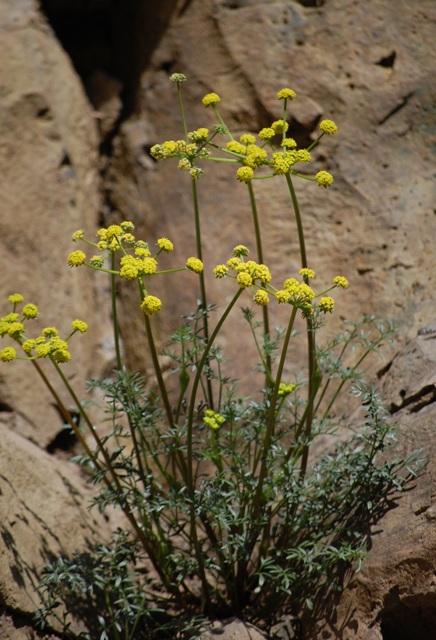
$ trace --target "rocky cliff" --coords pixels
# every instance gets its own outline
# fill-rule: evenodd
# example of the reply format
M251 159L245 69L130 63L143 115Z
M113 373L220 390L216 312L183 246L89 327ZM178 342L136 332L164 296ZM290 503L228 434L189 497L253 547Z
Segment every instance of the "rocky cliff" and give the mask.
M160 0L118 3L107 0L0 0L0 188L1 300L17 290L40 307L44 322L66 331L73 317L88 319L91 331L77 340L69 374L80 395L81 381L111 369L113 356L105 281L66 266L72 232L80 227L92 234L100 224L129 218L146 239L166 235L175 241L177 256L195 255L190 202L186 176L168 163L155 163L148 152L153 144L182 135L177 100L168 76L176 70L188 76L184 94L190 128L213 125L213 119L200 100L210 90L221 94L223 115L234 132L257 131L282 115L274 94L283 86L293 87L299 98L290 105L293 133L299 144L310 144L321 118L333 118L340 132L314 153L314 169L331 171L336 181L328 191L298 183L311 264L322 282L341 272L350 280L350 290L340 298L341 317L375 313L399 323L398 354L381 378L391 408L404 428L404 451L422 447L430 457L434 447L434 366L432 325L436 311L434 288L436 87L434 71L436 12L434 0L373 0L369 3L352 0ZM95 529L110 529L85 513L88 493L75 469L43 450L53 451L63 423L52 401L26 363L14 362L0 367L1 476L0 637L21 640L35 637L29 617L35 602L35 576L50 555L80 547ZM377 526L366 565L333 609L306 623L306 638L428 640L436 625L435 549L434 522L435 471L432 464L415 486ZM199 184L206 266L224 261L236 243L254 246L244 188L226 166L212 172L206 171ZM298 270L297 237L282 238L290 216L285 193L265 180L257 194L267 258L279 280ZM161 340L195 304L198 293L183 274L163 283L161 296L168 312L156 328ZM132 368L150 369L137 347L142 327L135 294L126 286L119 293L126 313L122 328L126 353ZM238 348L242 319L235 317L222 341L229 353ZM207 277L212 302L226 297L221 282ZM235 375L241 378L244 368L236 363Z

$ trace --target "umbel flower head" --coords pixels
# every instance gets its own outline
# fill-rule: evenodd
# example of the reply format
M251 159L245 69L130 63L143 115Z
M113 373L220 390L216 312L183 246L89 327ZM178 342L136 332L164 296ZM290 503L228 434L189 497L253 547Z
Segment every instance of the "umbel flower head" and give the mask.
M146 315L153 315L159 312L162 306L162 301L156 297L151 295L147 295L141 304L141 308Z
M219 103L221 99L220 98L218 94L214 93L210 93L203 97L202 102L205 107L208 107L215 104Z
M32 320L39 315L38 307L32 303L28 303L23 306L20 314L16 307L24 302L24 297L20 294L13 294L8 297L8 301L13 304L14 311L0 318L0 337L8 336L19 344L26 356L18 359L33 359L50 357L53 361L60 364L68 362L71 358L68 342L72 335L77 332L84 333L87 329L87 324L80 320L74 320L71 325L73 330L68 337L64 340L59 337L59 330L55 327L44 327L37 338L30 338L25 335L28 321ZM14 347L6 347L0 353L0 361L9 362L19 357Z
M329 173L325 171L321 171L316 174L315 179L319 186L322 186L326 188L332 184L333 182L333 176Z
M208 426L211 430L218 430L222 425L225 421L225 417L220 414L208 408L204 413L203 420L204 424Z

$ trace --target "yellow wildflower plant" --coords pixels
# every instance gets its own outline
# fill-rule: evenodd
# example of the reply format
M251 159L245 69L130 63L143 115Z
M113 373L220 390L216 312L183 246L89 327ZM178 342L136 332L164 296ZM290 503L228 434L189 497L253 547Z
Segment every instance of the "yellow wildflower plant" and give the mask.
M83 238L84 236L84 231L82 230L78 230L73 233L72 238L73 241L76 242Z
M297 148L297 142L292 138L285 138L280 142L281 146L287 149Z
M194 142L196 142L194 143L206 141L209 135L209 129L203 127L189 133L188 134L188 138Z
M267 141L273 138L276 134L275 130L271 127L268 127L261 129L259 133L258 134L259 139L263 140L267 140Z
M241 258L235 256L227 260L226 264L229 269L236 269L236 268L241 262Z
M121 227L125 233L131 232L134 231L134 223L130 221L122 221L120 224Z
M242 272L237 275L237 281L240 286L240 287L244 289L249 287L253 284L253 280L249 273L245 272Z
M311 156L310 152L306 149L296 150L296 161L302 163L307 163L311 161Z
M243 134L239 138L241 143L247 145L251 145L255 143L256 142L256 138L253 134L247 133Z
M293 383L288 384L282 381L279 385L278 394L279 397L285 397L289 395L297 388L297 384Z
M290 291L283 289L284 290L279 290L275 292L275 297L277 300L279 304L287 303L290 301L291 295Z
M192 167L191 161L187 158L183 158L179 160L178 166L179 170L184 171L189 171Z
M226 143L226 150L239 155L245 156L247 152L247 147L239 142L235 140L231 140Z
M262 148L253 144L247 145L247 155L244 161L244 165L254 169L263 165L267 159L267 152Z
M276 121L271 124L271 128L273 129L275 134L282 134L284 130L285 132L289 129L289 125L288 123L283 121L283 119L281 119Z
M17 339L15 338L20 338L24 331L24 326L25 325L20 322L14 322L10 323L7 330L7 334L11 337Z
M249 252L249 250L246 246L241 244L234 247L232 253L234 257L243 257L248 256Z

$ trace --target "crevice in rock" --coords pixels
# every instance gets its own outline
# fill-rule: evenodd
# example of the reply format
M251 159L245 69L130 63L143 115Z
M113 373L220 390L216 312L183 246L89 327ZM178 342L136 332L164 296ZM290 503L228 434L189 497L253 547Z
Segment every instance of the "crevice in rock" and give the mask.
M46 451L50 454L54 454L59 451L67 452L73 450L77 442L77 437L69 424L63 424L60 430L52 440L48 444L46 447ZM80 413L73 411L69 411L71 417L75 424L79 426L80 420ZM61 419L64 418L56 405L53 405L58 412Z
M401 98L399 102L382 118L378 121L378 125L384 125L387 121L404 107L406 106L412 96L413 96L414 92L412 91Z
M382 57L379 61L376 62L377 65L386 68L393 68L394 66L395 61L396 57L396 53L394 49L391 53L386 56Z
M421 594L407 598L400 599L398 586L390 591L385 600L385 605L381 617L381 631L383 640L428 640L433 637L436 626L436 594L433 593Z
M392 403L389 408L390 413L394 414L403 409L409 406L408 413L418 413L420 410L436 401L436 389L435 385L431 384L425 386L418 392L407 397L405 390L398 392L402 399L402 403L400 404Z
M178 4L178 0L135 0L135 2L123 2L119 0L40 0L41 9L71 61L87 90L94 73L100 73L120 83L120 95L122 106L119 121L126 119L137 110L141 76L162 36ZM89 98L98 111L98 96L94 94Z
M325 0L296 0L298 3L305 7L309 7L316 8L323 6L325 4Z

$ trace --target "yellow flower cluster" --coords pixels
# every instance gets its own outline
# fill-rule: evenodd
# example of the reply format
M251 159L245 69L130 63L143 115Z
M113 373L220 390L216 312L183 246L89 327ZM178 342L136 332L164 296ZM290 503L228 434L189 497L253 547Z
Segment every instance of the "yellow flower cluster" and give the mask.
M238 140L233 137L219 114L216 106L221 100L220 96L213 92L204 96L202 102L205 107L212 106L219 121L211 136L208 129L203 127L188 133L186 140L170 140L153 146L149 152L156 161L172 157L178 158L178 169L189 172L194 181L202 176L203 172L195 163L197 158L216 160L220 160L224 158L214 158L210 149L226 153L232 157L225 159L243 165L235 172L238 181L249 185L256 177L256 171L262 167L272 169L272 175L298 174L293 165L298 163L305 164L311 161L310 149L298 149L296 139L285 136L290 124L286 120L286 102L297 98L294 89L284 87L277 92L277 99L285 102L284 117L273 122L268 127L264 127L256 134L261 144L256 144L256 135L247 132L241 133ZM325 119L320 122L321 134L311 146L315 146L323 135L336 133L337 127L333 121ZM321 171L314 178L304 177L317 182L319 186L328 187L333 182L333 178L329 173ZM226 135L230 138L223 147L211 141L217 134ZM276 136L281 136L280 146L282 150L276 150L271 141ZM272 157L268 157L266 146L272 150ZM173 78L183 74L173 74ZM262 178L271 176L258 176Z
M209 134L209 130L206 128L202 127L192 132L188 133L188 138L194 142L195 143L203 142L208 139Z
M287 384L284 382L280 382L278 392L278 396L281 397L285 397L289 395L297 388L297 384L293 383Z
M56 327L44 327L37 338L26 338L24 321L35 319L39 313L37 306L32 303L25 304L21 311L21 318L16 309L18 305L24 302L24 297L16 292L8 297L8 301L13 304L13 311L0 319L0 337L8 336L18 343L26 355L26 359L34 359L50 357L55 362L60 364L67 362L72 358L67 343L75 332L85 333L88 327L87 322L77 319L71 323L72 330L70 334L65 340L60 338ZM0 351L0 361L9 362L17 358L17 350L12 347L7 347Z
M347 288L348 280L342 276L336 276L333 281L333 286L321 293L316 294L307 281L315 278L315 271L307 267L300 268L299 275L303 277L303 281L290 277L285 280L281 289L274 288L271 283L272 277L269 268L252 260L245 260L249 252L248 248L244 245L237 245L233 250L233 257L228 260L226 264L218 264L213 270L215 278L220 279L228 277L235 279L241 289L254 289L253 301L260 306L266 306L269 302L271 294L279 304L289 304L302 310L304 317L313 314L316 310L322 313L332 312L335 304L332 297L324 295L336 287Z
M254 169L263 165L267 159L267 152L262 148L254 144L249 144L247 147L247 154L244 160L244 165L248 166Z
M321 171L316 174L315 179L318 185L326 188L332 184L333 182L333 176L329 173L325 171Z
M141 304L141 308L146 315L152 315L158 313L162 307L162 303L160 299L156 297L151 295L146 295Z
M247 149L245 145L235 140L231 140L226 143L226 150L236 154L245 156L246 152L247 154Z
M330 312L332 312L334 308L334 300L333 298L329 296L324 296L326 297L322 297L319 301L319 309L325 313Z
M336 286L339 287L346 289L349 285L348 281L345 277L338 275L340 276L336 276L333 281Z
M218 430L222 425L225 421L225 417L218 413L210 409L208 409L204 412L203 419L204 424L213 430Z
M285 174L289 172L292 167L297 161L297 152L293 150L289 151L279 152L273 153L273 165L275 175Z
M172 140L166 141L161 144L153 145L150 150L150 155L157 161L173 157L179 158L178 168L182 171L188 171L193 179L198 179L204 173L201 169L195 165L196 158L206 158L210 157L210 151L204 147L209 135L209 130L202 127L192 132L188 133L188 137L192 142L188 143L183 140Z
M252 168L247 166L243 166L245 167L240 167L237 171L236 176L237 174L237 179L241 182L249 183L253 178L254 176L254 172Z
M129 221L124 221L119 224L114 224L97 231L98 242L87 241L82 230L76 231L73 235L73 241L78 242L80 240L100 251L103 255L94 255L87 261L86 254L80 250L73 251L68 257L68 263L72 266L85 265L97 270L115 274L126 280L132 280L139 279L144 299L141 306L147 315L151 315L160 310L162 303L158 298L149 295L144 286L143 277L159 274L157 258L161 253L171 253L174 249L174 244L166 237L159 238L156 242L158 249L154 256L152 256L148 243L142 240L137 240L132 232L134 231L134 224ZM181 271L187 269L200 274L203 270L203 263L197 258L192 257L187 260L186 266L171 271ZM116 252L120 252L119 270L105 268L105 263L109 255L113 257ZM27 305L23 310L24 314L31 318L35 311L31 305ZM207 136L207 129L194 132L200 136ZM168 149L178 148L178 143L174 143L175 147L170 144L166 145ZM77 330L81 331L81 327L77 326Z
M292 89L286 88L281 89L277 94L277 99L287 99L292 100L296 98L296 94Z
M193 257L188 258L188 259L186 263L186 268L194 272L199 274L203 272L204 266L201 260L197 258Z
M326 119L326 120L321 121L320 125L319 126L322 131L326 134L330 135L334 135L337 131L338 129L336 124L331 120Z
M214 93L210 93L203 97L202 102L205 107L208 107L212 105L217 104L221 100L218 94Z

